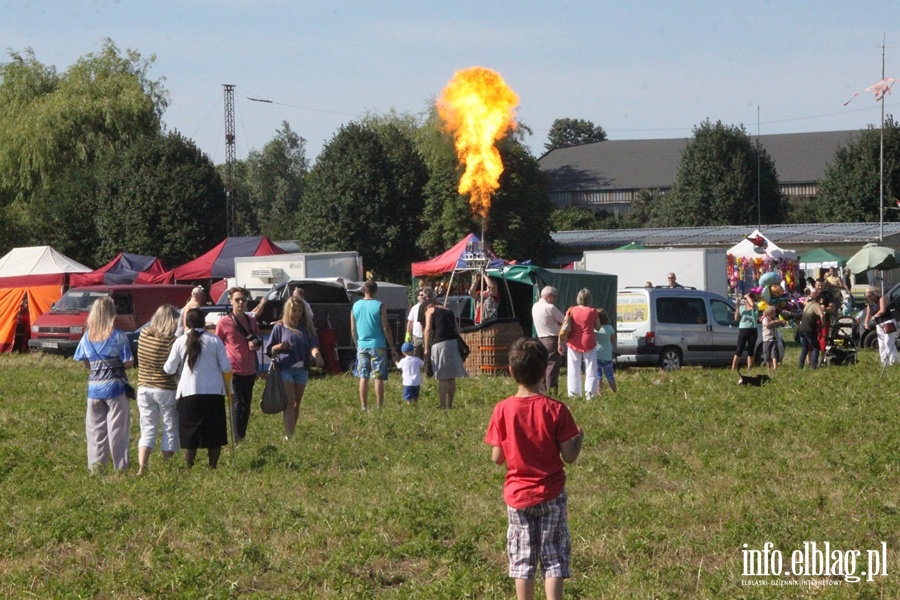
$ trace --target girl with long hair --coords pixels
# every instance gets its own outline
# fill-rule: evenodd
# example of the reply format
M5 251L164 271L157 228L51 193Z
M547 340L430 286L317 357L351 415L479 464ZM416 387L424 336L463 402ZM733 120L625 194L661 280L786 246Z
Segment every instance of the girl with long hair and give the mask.
M176 392L179 427L179 440L189 468L193 466L198 448L206 448L208 452L209 468L216 468L222 446L227 445L227 423L225 407L225 385L230 383L232 371L223 343L218 337L205 331L205 317L198 308L187 310L185 321L187 328L184 335L176 340L164 365L165 372L171 374L181 371Z
M299 416L299 409L308 381L310 364L322 367L324 363L312 318L303 300L291 296L284 304L282 320L276 323L271 333L265 351L267 355L271 357L279 371L285 399L285 410L283 414L284 438L286 442L293 436Z
M107 296L96 300L92 306L86 324L86 329L74 353L74 359L82 361L89 370L86 419L87 456L89 469L95 471L103 467L111 460L116 471L126 471L129 466L128 452L130 425L130 405L125 393L127 378L125 370L133 365L133 358L129 342L125 334L114 326L116 313L113 300Z

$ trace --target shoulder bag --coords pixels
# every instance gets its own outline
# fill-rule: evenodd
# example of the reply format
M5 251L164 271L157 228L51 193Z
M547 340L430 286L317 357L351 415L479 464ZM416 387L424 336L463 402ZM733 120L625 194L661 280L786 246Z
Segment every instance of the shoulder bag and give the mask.
M469 356L471 352L470 348L459 333L457 331L456 338L458 343L458 347L460 355L464 362Z
M572 319L571 308L566 311L564 319L559 332L559 338L563 340L567 339L571 332L572 326Z
M260 410L266 414L277 414L285 411L285 400L281 383L280 372L273 359L266 376L265 385L260 403Z
M130 383L124 370L124 365L123 370L124 378L119 380L123 383L126 397L133 400L136 399L136 390ZM101 361L113 372L115 372L115 370L95 348L89 338L86 338L90 346Z

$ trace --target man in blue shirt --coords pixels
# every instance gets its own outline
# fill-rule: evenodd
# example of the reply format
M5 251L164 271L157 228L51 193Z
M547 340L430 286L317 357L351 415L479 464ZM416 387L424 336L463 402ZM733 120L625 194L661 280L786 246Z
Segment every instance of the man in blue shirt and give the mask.
M389 326L386 309L380 301L374 299L377 289L377 282L369 280L363 286L364 298L353 305L351 315L351 333L357 348L357 357L355 373L359 380L359 393L362 411L367 411L368 382L370 376L374 377L377 408L383 408L384 392L384 383L388 377L389 358L387 354L388 347L395 362L400 359L396 351L393 336Z

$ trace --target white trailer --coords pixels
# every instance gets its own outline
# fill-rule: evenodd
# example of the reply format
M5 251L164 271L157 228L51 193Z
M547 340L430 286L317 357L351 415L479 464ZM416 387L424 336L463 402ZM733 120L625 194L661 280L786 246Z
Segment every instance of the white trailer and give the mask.
M235 283L252 291L261 290L267 291L275 284L298 280L314 278L342 278L347 280L356 281L363 279L362 259L356 251L338 252L301 253L251 257L239 257L234 259L235 267Z
M728 296L726 253L725 249L693 248L666 248L662 249L591 251L585 251L583 261L585 270L618 275L618 288L631 287L644 287L648 281L655 286L666 286L668 273L675 273L678 284Z

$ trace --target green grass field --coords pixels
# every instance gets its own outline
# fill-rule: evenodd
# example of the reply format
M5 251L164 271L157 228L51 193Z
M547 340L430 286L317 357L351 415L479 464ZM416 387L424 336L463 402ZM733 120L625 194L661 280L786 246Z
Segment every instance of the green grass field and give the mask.
M84 438L86 371L73 361L53 357L0 355L0 596L15 598L510 598L516 595L506 573L503 469L492 464L483 437L493 404L516 389L509 378L461 379L453 411L438 411L435 384L429 381L419 406L401 406L399 376L392 373L385 410L362 415L358 408L356 380L348 376L313 379L308 387L295 439L282 443L280 419L253 412L247 438L234 457L226 450L217 471L206 470L203 450L194 471L185 471L180 454L169 465L154 451L149 475L136 478L137 408L132 413L132 474L88 474ZM798 371L793 348L786 363L766 388L742 388L729 370L689 368L676 372L636 369L618 371L619 393L569 403L587 438L579 461L567 469L574 577L566 583L567 598L900 598L900 411L896 389L900 370L890 370L882 381L876 353L864 352L857 366ZM851 583L838 576L744 576L744 550L762 550L768 541L783 558L782 570L790 570L792 553L810 542L839 551L847 568L854 549L860 552L854 571L858 576L885 542L888 574Z

